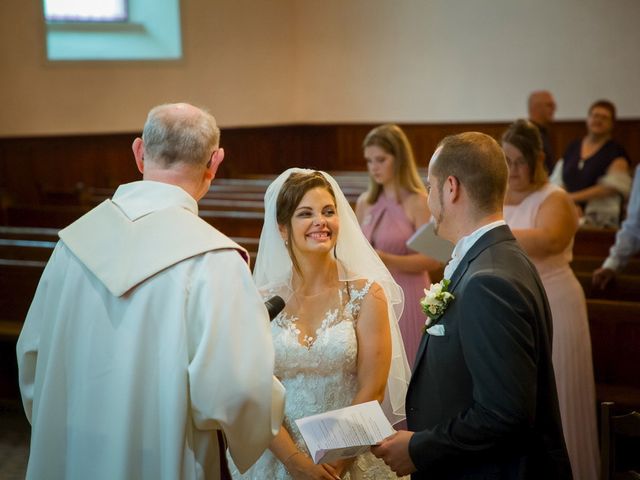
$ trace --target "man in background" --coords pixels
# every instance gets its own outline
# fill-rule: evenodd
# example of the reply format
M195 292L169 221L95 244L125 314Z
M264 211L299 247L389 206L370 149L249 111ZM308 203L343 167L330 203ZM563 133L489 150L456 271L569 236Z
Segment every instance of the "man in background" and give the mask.
M595 287L604 289L613 278L624 269L631 257L640 252L640 165L636 167L629 201L627 209L627 216L620 229L617 233L615 243L610 249L609 255L600 268L594 271L592 280Z
M188 104L160 105L149 112L142 137L132 142L135 160L144 180L120 186L113 196L64 230L40 281L17 345L20 386L25 412L32 426L28 479L217 479L226 474L225 439L236 465L244 471L258 458L281 426L283 406L283 388L273 377L274 356L267 312L254 285L246 260L246 251L198 217L197 201L206 194L225 153L219 146L219 130L212 115Z
M544 90L532 92L529 96L528 101L528 110L529 120L538 127L543 143L543 149L545 156L544 163L548 174L551 174L557 158L549 137L549 129L554 119L554 115L556 108L556 104L551 92Z

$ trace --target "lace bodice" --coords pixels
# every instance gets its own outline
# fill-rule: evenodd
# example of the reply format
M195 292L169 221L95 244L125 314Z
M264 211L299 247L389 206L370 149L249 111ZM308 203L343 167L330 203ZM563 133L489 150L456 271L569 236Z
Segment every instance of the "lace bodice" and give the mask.
M276 360L274 373L285 387L285 427L300 450L309 453L295 423L296 419L350 405L357 391L357 364L358 346L356 328L363 299L369 291L372 281L344 282L338 293L338 304L328 306L314 335L304 335L298 325L299 319L296 312L285 309L271 323ZM348 472L343 473L342 479L375 479L396 478L381 461L368 453L358 457ZM266 478L283 479L291 478L285 468L268 450L253 468L242 477L237 471L232 472L234 478L262 479ZM267 292L266 298L283 293L274 289Z
M272 322L272 334L276 353L275 374L282 382L287 392L285 407L285 424L290 433L299 435L294 420L306 416L350 405L356 392L357 384L357 340L355 328L362 300L372 284L368 282L359 289L353 285L347 286L340 290L340 298L345 303L335 308L330 308L324 313L324 317L314 336L302 335L297 325L298 319L296 315L285 310Z

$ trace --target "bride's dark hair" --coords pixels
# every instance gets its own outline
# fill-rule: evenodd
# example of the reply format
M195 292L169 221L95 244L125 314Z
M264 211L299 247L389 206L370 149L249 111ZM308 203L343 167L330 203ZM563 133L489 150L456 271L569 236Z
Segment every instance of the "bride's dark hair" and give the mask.
M292 236L291 221L295 211L305 194L310 190L317 188L322 188L328 191L336 204L335 194L331 185L321 172L316 171L309 173L292 173L284 182L276 200L276 220L279 226L287 228L287 238L286 246L295 269L301 273L298 263L292 248Z

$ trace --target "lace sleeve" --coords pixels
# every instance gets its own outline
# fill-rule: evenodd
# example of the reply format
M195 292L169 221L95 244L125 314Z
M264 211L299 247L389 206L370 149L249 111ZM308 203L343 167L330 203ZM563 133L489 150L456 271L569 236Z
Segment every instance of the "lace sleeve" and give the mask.
M360 311L363 303L369 294L384 296L384 293L377 283L369 280L364 283L365 284L350 286L349 291L350 298L349 301L349 309L352 316L354 327L357 326ZM370 287L374 286L374 288Z

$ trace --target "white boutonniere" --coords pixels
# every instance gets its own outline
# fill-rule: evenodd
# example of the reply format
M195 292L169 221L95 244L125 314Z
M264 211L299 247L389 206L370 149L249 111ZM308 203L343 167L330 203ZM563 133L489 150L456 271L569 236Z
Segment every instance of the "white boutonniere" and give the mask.
M429 290L424 289L425 296L420 301L421 308L427 317L423 331L424 334L444 313L450 302L456 297L447 290L450 283L450 279L444 279L440 282L432 284Z

